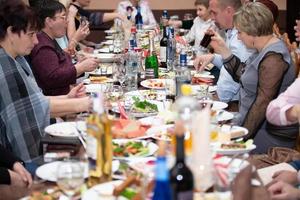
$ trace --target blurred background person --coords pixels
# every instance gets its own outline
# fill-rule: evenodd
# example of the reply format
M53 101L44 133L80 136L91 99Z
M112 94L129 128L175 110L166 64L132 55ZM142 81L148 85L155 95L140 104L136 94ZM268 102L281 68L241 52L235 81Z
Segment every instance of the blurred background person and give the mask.
M151 9L147 0L122 0L124 1L120 1L118 5L116 10L118 13L127 17L127 19L134 23L135 21L135 17L137 13L137 7L140 7L143 21L144 26L145 25L151 25L149 26L154 27L158 24L157 23ZM118 25L120 22L119 20L115 20L115 21Z
M98 26L105 22L111 21L118 18L122 21L128 21L126 15L121 14L117 12L106 13L96 12L92 12L84 9L84 8L89 6L91 0L72 0L72 1L69 6L68 11L68 19L67 34L68 38L72 38L76 31L79 27L81 25L89 24L93 26ZM93 42L85 40L82 41L83 44L88 46L95 47L96 44Z

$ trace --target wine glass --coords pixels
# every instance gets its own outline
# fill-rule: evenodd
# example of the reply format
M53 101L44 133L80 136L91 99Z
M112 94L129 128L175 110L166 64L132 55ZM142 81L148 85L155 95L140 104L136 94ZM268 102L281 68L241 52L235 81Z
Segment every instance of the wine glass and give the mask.
M59 164L57 170L57 184L58 186L69 199L73 199L71 198L79 191L81 187L84 182L84 170L83 163L76 160L66 160L60 163Z

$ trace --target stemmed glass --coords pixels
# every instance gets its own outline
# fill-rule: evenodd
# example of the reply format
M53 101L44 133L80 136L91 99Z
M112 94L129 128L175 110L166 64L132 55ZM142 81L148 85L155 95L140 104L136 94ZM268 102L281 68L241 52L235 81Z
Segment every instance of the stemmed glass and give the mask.
M62 162L58 165L57 172L57 184L58 186L69 199L73 199L71 198L79 191L81 187L84 182L84 170L83 163L76 160L67 160Z

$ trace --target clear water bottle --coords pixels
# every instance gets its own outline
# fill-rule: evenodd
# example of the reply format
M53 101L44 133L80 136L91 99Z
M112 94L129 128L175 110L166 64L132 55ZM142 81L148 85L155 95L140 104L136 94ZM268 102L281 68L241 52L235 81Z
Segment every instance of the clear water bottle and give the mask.
M126 55L126 61L125 65L126 69L126 80L125 84L127 88L126 88L128 91L133 90L137 90L138 84L138 80L139 62L139 56L138 52L133 49L134 48L129 48L129 49Z
M176 92L176 96L181 96L181 86L184 84L190 84L191 80L191 73L189 69L188 70L187 61L187 55L185 50L184 47L181 51L179 59L179 64L175 69L175 74Z
M168 35L167 52L167 67L168 71L173 70L174 66L175 59L176 53L176 41L174 35L174 29L173 27L169 27L168 31Z
M137 47L137 42L136 31L137 33L136 27L132 26L134 27L131 27L131 31L129 41L129 48L133 49Z

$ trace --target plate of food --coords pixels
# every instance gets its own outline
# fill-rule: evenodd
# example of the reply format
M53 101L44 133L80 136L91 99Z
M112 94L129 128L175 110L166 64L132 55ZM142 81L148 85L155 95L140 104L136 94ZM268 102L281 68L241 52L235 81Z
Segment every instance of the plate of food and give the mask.
M115 159L131 159L142 158L147 157L152 155L158 150L158 146L155 143L146 141L147 140L139 140L121 139L114 139L113 142L113 154Z
M116 187L120 186L123 182L122 180L118 180L114 181L108 182L93 186L93 187L89 189L83 194L82 199L83 200L92 200L90 199L97 200L128 200L128 198L120 196L121 197L117 197L113 195L113 192Z
M129 96L133 97L134 96L142 98L140 99L152 100L156 100L160 101L165 99L166 95L165 91L155 90L134 90L136 91L132 91L125 93L125 96Z
M88 79L84 79L83 82L85 84L97 84L106 83L113 82L114 80L105 76L90 76Z
M170 125L172 124L168 125L156 126L150 128L146 131L146 135L153 138L157 140L170 141L171 141L171 135L170 131L173 127L174 129L174 125Z
M112 75L113 71L113 69L112 65L109 65L109 63L104 63L103 65L99 65L101 66L99 67L93 71L89 72L87 72L88 75L93 76L103 76Z
M78 129L84 133L86 132L86 125L85 121L79 121L77 122L64 122L52 124L46 127L44 130L47 134L58 137L67 137L71 138L78 137Z
M135 120L123 119L116 119L118 120L113 120L112 132L114 140L115 139L125 139L140 138L144 138L145 136L146 131L148 130L150 126L146 125L144 125L140 122Z
M228 141L232 140L244 137L245 136L248 134L248 129L245 128L240 126L236 126L226 125L226 124L221 126L212 124L211 127L211 133L215 133L214 137L213 135L214 141L225 141L230 142ZM219 132L222 132L222 130L226 130L224 134L222 134L226 136L218 138Z
M245 142L237 142L221 143L217 143L213 144L213 148L216 153L226 155L233 155L237 154L248 153L255 149L256 147L257 146L253 144L253 140L249 140Z
M64 161L57 161L49 163L39 166L36 171L36 175L40 178L47 181L56 182L57 180L57 170L58 166ZM115 172L119 168L120 162L117 160L113 160L112 165L112 172ZM84 169L84 177L87 178L88 176L88 164L84 162L81 163L81 164Z
M162 90L160 89L165 89L166 85L169 84L173 83L173 80L171 79L149 79L142 81L141 84L143 87L150 89L157 89Z

